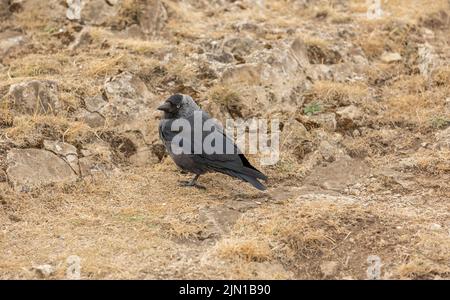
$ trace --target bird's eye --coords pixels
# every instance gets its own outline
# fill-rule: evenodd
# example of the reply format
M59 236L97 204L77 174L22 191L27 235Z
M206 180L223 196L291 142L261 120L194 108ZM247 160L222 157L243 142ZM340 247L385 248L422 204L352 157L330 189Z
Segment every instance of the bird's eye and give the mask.
M179 103L176 107L179 109L180 108L180 104Z

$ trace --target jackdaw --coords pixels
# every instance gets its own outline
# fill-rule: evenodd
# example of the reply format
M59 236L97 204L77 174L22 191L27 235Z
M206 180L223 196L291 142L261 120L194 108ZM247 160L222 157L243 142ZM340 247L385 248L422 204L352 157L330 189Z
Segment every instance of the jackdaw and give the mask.
M189 95L176 94L171 96L160 106L156 109L163 111L164 113L159 125L159 135L166 149L178 167L183 170L195 174L195 176L190 182L181 182L185 186L194 186L204 188L196 183L200 175L209 172L219 172L242 180L251 184L256 188L263 191L267 188L257 179L267 180L268 177L252 166L236 145L226 134L220 124L213 119L195 103ZM213 150L207 148L208 143L204 143L205 139L212 142ZM208 125L209 130L204 130L204 124ZM183 126L179 124L189 125Z

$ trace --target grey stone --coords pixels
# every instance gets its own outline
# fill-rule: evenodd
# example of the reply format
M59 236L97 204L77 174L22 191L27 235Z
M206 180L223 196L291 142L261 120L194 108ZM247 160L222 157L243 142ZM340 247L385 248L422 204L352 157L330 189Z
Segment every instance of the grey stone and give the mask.
M58 86L57 82L49 80L32 80L16 84L11 85L7 97L11 102L11 106L14 111L24 114L28 114L32 115L37 114L54 114L62 108L58 96Z
M16 31L7 30L5 31L0 33L0 61L4 60L3 59L9 52L23 44L26 40L25 36L21 33Z
M54 183L67 182L75 181L77 177L75 173L69 165L62 159L55 154L49 151L40 149L11 149L7 155L7 172L8 180L16 190L23 191L28 191L34 188Z
M78 156L76 147L67 143L63 142L57 141L44 140L44 148L47 150L52 152L56 154L62 158L68 163L75 173L79 174Z

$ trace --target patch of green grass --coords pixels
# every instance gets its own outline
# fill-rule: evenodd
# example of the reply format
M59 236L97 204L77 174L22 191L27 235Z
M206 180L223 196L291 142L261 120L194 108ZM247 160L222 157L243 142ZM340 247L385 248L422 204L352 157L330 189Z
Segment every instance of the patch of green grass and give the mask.
M320 103L314 102L307 104L304 108L304 114L308 116L314 115L320 113L322 109L322 108L320 104Z
M53 26L49 26L45 27L43 31L49 34L52 34L58 31L58 28Z
M450 119L445 117L435 117L431 119L431 126L434 128L441 129L445 128L450 125Z

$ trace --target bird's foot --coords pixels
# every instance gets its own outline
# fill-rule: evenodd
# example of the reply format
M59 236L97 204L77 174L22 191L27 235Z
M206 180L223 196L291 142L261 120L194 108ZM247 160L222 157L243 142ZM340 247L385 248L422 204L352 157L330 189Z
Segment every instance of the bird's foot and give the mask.
M195 182L189 181L181 181L180 184L180 186L187 187L197 187L195 188L206 190L206 187L203 186Z

